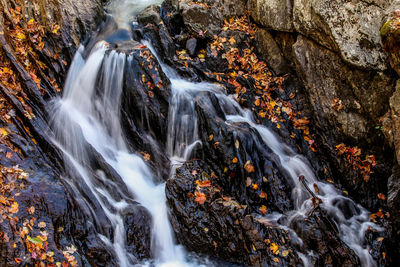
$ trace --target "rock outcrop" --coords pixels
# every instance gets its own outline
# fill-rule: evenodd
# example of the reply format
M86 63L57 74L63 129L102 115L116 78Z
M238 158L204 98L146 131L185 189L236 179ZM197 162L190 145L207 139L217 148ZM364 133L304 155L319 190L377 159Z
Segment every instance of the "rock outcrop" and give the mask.
M306 116L312 119L313 130L324 154L328 156L334 179L371 210L377 210L382 202L375 197L380 193L391 195L389 211L395 212L398 208L396 180L395 170L400 162L398 108L399 103L398 90L399 61L398 28L400 2L396 0L384 1L354 1L303 0L285 1L261 0L248 0L248 12L258 26L256 38L261 54L277 74L283 74L289 65L294 76L299 78L303 85L303 91L307 99L303 109ZM341 143L363 148L366 153L375 155L379 164L373 168L374 173L368 182L359 179L353 180L357 173L342 172L341 169L349 169L349 164L338 156L336 146ZM391 222L396 225L397 218ZM397 151L395 156L393 150Z

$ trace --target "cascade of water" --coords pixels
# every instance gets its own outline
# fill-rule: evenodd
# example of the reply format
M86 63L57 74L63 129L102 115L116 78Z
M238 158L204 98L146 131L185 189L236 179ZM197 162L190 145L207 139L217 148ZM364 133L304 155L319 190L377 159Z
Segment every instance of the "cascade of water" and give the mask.
M113 238L101 233L101 239L108 245L113 248L121 266L129 266L133 257L126 250L125 232L123 220L124 211L134 199L149 211L152 217L152 248L155 257L160 265L178 266L186 265L184 252L181 247L175 244L171 227L169 222L164 190L164 184L156 184L153 180L153 175L143 160L128 149L121 130L119 110L124 68L127 60L126 55L112 51L108 52L105 43L101 42L90 51L90 55L85 59L83 46L77 52L70 70L62 99L55 101L52 123L55 134L54 141L64 153L67 170L70 176L68 182L78 192L78 184L84 183L104 211L113 228ZM341 237L359 256L364 266L375 266L374 262L363 242L364 231L369 227L382 230L368 221L368 212L363 208L342 195L331 185L318 181L305 158L297 154L277 138L268 128L256 124L250 112L241 108L232 96L227 96L219 86L207 83L192 83L180 78L169 66L162 65L163 70L171 81L172 94L168 122L167 152L172 162L178 165L189 159L194 148L199 145L197 117L195 109L196 98L209 96L203 92L208 92L218 98L226 117L226 125L237 122L246 123L257 131L266 145L278 156L281 165L287 172L294 185L292 196L296 209L285 215L291 218L305 215L312 205L307 193L298 180L298 175L305 175L310 189L315 182L321 190L314 193L323 200L322 207L330 213L339 227ZM104 173L93 174L93 170L89 163L91 149L95 150L118 174L129 191L122 193L116 181L106 178ZM350 202L354 208L352 216L346 217L338 204L344 201ZM124 3L131 5L134 1L124 1L114 6L116 14L124 13ZM277 219L282 215L274 214L269 218L278 224ZM149 5L148 1L138 1L139 5ZM126 22L125 16L121 16L121 24Z
M290 231L289 224L296 216L304 216L314 207L308 193L298 178L301 175L305 176L308 187L312 188L315 183L318 187L320 192L313 192L323 201L321 206L332 216L339 227L340 237L348 246L354 250L359 257L363 266L377 266L364 243L364 237L366 230L370 227L380 231L384 230L369 221L368 211L345 196L332 185L318 181L306 158L296 153L276 136L271 130L264 126L256 124L251 111L242 109L233 96L226 95L218 85L207 83L191 83L181 78L167 66L161 64L172 84L172 99L170 103L168 141L168 151L171 158L179 164L189 159L195 145L201 143L197 136L197 116L194 108L196 99L200 97L209 97L205 92L213 93L218 99L226 118L226 125L237 122L246 123L259 133L263 141L279 158L280 164L287 172L294 186L292 190L292 198L296 208L287 214L289 222L285 225L279 225L278 220L283 214L272 214L268 216L269 221ZM344 202L351 203L347 205L352 207L352 213L349 219L340 207ZM310 262L305 255L301 255L306 266ZM144 42L149 47L156 56L156 53L149 42ZM218 114L214 111L214 117L218 118Z
M56 101L53 117L53 127L55 134L55 142L64 153L69 173L84 182L101 206L114 228L114 236L112 241L103 235L102 240L113 247L119 260L120 266L129 266L129 260L132 256L125 251L125 233L123 221L123 212L128 200L133 198L149 211L152 216L152 250L155 255L156 260L163 264L174 262L173 266L180 266L184 260L184 255L181 247L175 245L172 230L168 220L167 209L164 188L165 184L154 184L151 172L143 160L138 156L129 152L125 143L122 133L119 115L120 97L122 90L123 71L125 66L126 56L112 51L107 54L105 43L99 43L94 49L86 61L82 58L83 48L78 51L67 80L63 98ZM120 176L131 194L118 202L108 190L96 181L97 177L93 176L86 166L89 158L88 149L89 145L97 151L104 159ZM98 87L97 81L100 76L102 81ZM100 87L101 91L96 92Z

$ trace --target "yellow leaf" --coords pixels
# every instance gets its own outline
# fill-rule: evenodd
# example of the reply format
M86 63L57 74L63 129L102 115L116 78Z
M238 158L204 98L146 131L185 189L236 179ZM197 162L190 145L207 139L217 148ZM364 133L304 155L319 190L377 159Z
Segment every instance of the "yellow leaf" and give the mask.
M272 243L270 247L270 250L273 252L271 253L278 254L279 252L279 247L276 243Z
M18 210L19 204L17 202L13 202L13 204L12 204L10 209L9 210L10 213L17 213L19 209Z
M264 205L262 205L259 209L260 213L264 215L267 213L267 207Z
M238 149L240 145L239 141L237 139L235 142L235 147Z
M282 256L286 257L287 255L288 257L289 251L287 250L283 250L282 252Z
M273 261L279 263L279 259L277 258L273 258Z
M9 135L8 134L8 133L4 128L0 128L0 133L2 137Z
M16 38L20 40L25 40L26 38L25 34L24 34L20 32L18 34L17 32Z

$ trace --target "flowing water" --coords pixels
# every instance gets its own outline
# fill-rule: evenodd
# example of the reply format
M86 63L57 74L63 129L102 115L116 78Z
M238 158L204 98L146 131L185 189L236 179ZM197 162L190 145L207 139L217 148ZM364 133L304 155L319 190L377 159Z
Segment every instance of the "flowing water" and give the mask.
M64 154L68 175L65 179L72 187L80 200L80 204L95 214L93 205L80 192L79 187L88 188L93 198L99 205L113 228L113 236L107 235L107 231L99 231L100 239L115 252L120 266L129 266L136 260L126 249L126 230L124 226L124 211L136 202L148 210L152 217L152 249L155 265L164 266L198 266L200 263L188 263L187 256L183 248L175 243L173 233L168 218L164 183L157 184L149 167L135 152L128 149L120 124L120 106L125 64L131 59L124 54L108 50L107 44L101 40L90 52L81 47L77 53L70 68L62 99L54 100L52 127L55 134L54 141ZM344 196L334 186L318 181L307 160L302 156L297 154L266 127L256 124L251 112L240 107L232 96L226 95L222 87L208 83L192 83L179 77L170 67L162 65L163 70L171 81L172 95L170 99L167 146L166 151L173 165L171 173L184 162L190 158L192 149L202 146L198 136L198 124L195 109L195 98L202 97L207 98L211 93L218 99L225 116L227 125L246 123L258 132L264 142L279 158L279 163L287 172L286 178L293 184L292 197L296 209L286 214L274 213L264 217L281 227L290 230L290 221L299 216L305 216L313 207L308 193L297 178L303 174L310 189L317 183L320 192L314 192L322 201L321 205L334 219L338 227L342 240L352 248L360 258L363 266L376 266L364 242L364 234L368 227L381 230L369 221L368 212L363 208ZM145 6L154 3L150 1L129 1L125 0L110 6L121 25L126 26L128 16ZM122 179L123 187L119 181L90 164L95 154L102 158ZM351 209L350 215L345 214L341 208L344 202ZM281 225L278 221L283 216L287 217L287 223ZM304 262L308 262L307 255L301 255Z

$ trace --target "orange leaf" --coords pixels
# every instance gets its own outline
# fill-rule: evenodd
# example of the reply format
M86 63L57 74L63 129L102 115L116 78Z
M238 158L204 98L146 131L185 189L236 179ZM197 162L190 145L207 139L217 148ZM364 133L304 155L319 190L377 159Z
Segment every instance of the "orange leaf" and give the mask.
M206 199L206 198L205 194L201 192L195 191L195 197L196 195L195 201L199 203L201 205L205 203Z
M236 157L234 157L232 161L232 163L237 163L238 162L238 158Z
M211 186L211 181L209 180L202 181L196 180L196 184L200 187L207 187Z
M377 195L379 199L384 200L386 199L385 195L381 193L377 193L379 194Z
M261 193L259 195L260 199L261 198L267 199L267 193L266 193L263 191L261 191Z
M259 209L260 213L264 215L267 214L267 207L264 205L262 205Z
M247 172L251 173L255 171L255 170L254 166L249 162L251 161L247 161L245 164L244 168L245 168Z

